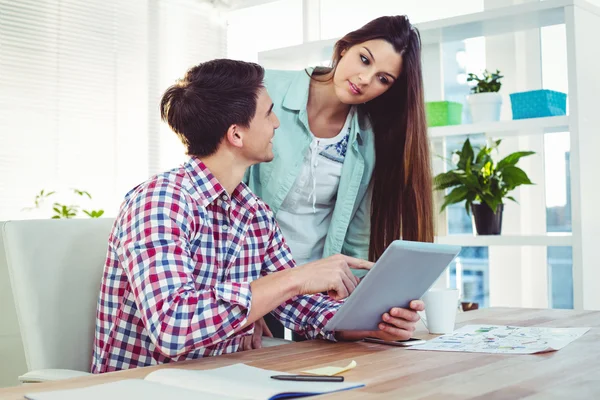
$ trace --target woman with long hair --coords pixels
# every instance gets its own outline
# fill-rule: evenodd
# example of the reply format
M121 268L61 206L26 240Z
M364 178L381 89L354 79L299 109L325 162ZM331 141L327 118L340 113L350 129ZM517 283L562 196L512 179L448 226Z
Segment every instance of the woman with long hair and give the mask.
M281 123L273 141L274 161L251 166L246 177L251 189L271 207L297 263L301 264L339 253L376 262L391 242L397 239L431 242L434 236L432 178L424 103L420 35L405 16L387 16L378 18L341 38L335 45L331 67L312 68L300 71L266 71L265 84L274 104L273 109Z

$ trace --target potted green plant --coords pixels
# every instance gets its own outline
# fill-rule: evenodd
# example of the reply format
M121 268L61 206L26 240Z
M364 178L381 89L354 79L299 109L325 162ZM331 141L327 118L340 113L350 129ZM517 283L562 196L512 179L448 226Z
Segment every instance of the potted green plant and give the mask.
M492 151L500 145L501 140L493 141L490 145L483 146L476 154L468 138L464 143L462 149L453 153L452 158L453 169L435 176L434 180L435 190L442 190L453 189L445 195L442 211L449 205L464 201L467 214L473 213L474 230L480 235L497 235L501 233L502 223L503 203L504 199L516 201L509 193L520 185L531 185L532 183L525 172L515 165L522 158L536 153L529 151L514 152L496 163L491 156Z
M52 205L53 216L50 218L55 219L69 219L77 217L80 210L90 218L99 218L103 216L104 212L102 209L96 210L87 210L76 204L66 204L58 202L54 202ZM55 195L56 191L47 191L43 189L35 196L33 207L25 208L24 211L31 211L37 209L41 209L46 200L50 197ZM88 201L93 199L90 193L84 190L72 189L72 194L84 198L88 197Z
M503 77L497 69L495 73L489 73L486 69L481 76L471 73L468 74L467 83L476 82L471 88L471 93L467 98L470 108L471 115L473 123L480 122L491 122L500 120L500 113L502 102L502 96L498 93L502 85L501 80Z

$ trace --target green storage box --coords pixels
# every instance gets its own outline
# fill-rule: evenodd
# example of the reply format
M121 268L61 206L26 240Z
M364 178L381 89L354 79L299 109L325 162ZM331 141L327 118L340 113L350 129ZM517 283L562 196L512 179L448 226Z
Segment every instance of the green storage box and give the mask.
M426 111L428 126L431 127L451 125L460 125L462 121L462 111L463 105L457 102L443 101L439 101L435 102L426 102Z

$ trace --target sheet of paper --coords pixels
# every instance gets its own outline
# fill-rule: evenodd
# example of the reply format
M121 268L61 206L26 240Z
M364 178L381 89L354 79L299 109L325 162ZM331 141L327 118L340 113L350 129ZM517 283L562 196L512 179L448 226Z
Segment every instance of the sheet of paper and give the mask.
M320 375L333 376L352 369L358 365L353 359L347 366L343 367L338 367L330 366L303 371L300 372L309 374Z
M25 398L29 400L104 400L108 399L115 400L120 400L141 399L148 400L183 399L222 400L237 400L234 398L219 394L214 394L185 389L142 380L132 379L91 386L83 388L34 393L25 394Z
M590 328L562 328L528 327L489 325L468 325L451 333L447 334L428 341L424 344L412 346L407 350L424 350L462 352L493 353L504 354L533 354L559 350L586 333Z

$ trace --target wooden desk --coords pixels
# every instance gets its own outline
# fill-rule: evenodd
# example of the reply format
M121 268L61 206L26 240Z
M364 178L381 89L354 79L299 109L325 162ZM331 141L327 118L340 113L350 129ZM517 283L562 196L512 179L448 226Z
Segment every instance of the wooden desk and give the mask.
M539 399L573 398L600 399L600 311L546 310L497 308L473 311L459 314L457 326L467 323L504 324L523 326L571 327L593 327L589 332L560 351L538 355L502 355L466 353L411 351L401 348L363 342L347 343L330 343L322 341L303 342L162 366L141 368L102 375L0 390L0 399L22 399L24 394L29 392L80 387L128 378L141 378L157 368L171 368L208 369L242 362L260 368L291 372L328 365L342 366L355 359L359 366L344 375L347 380L363 382L368 386L360 389L319 397L333 399L480 399L512 399L516 398ZM416 336L429 338L422 329Z

